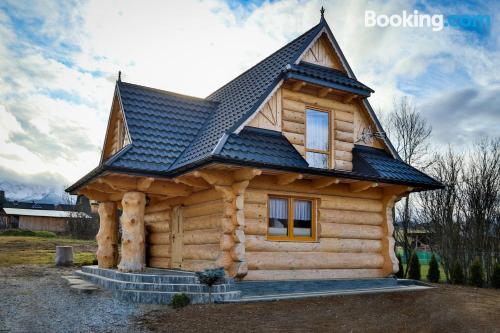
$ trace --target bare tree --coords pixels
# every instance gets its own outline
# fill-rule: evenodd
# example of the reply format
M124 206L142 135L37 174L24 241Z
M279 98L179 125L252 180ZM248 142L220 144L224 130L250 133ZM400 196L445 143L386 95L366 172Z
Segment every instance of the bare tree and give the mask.
M433 250L439 254L448 282L450 278L449 274L452 263L460 262L466 274L470 274L469 268L475 258L479 258L485 270L486 282L489 283L495 262L499 261L500 249L500 138L492 140L483 139L473 146L471 152L463 156L454 153L450 150L444 155L438 154L433 165L428 171L445 184L445 188L437 191L419 193L420 205L417 215L422 224L426 225L430 236L430 244Z
M419 192L419 199L420 207L417 214L418 219L427 229L432 250L438 252L440 256L440 261L443 267L448 283L450 280L450 269L456 259L462 251L460 215L460 208L461 190L460 185L463 172L463 157L455 153L449 148L445 155L435 154L435 162L428 171L443 183L446 187L442 190Z
M469 164L463 180L463 201L461 207L464 223L464 239L467 246L467 251L462 259L467 268L476 257L480 259L487 271L486 278L490 276L495 258L500 252L499 232L500 200L500 138L491 140L484 138L475 144L473 151L469 155Z
M429 139L432 129L425 119L421 116L416 107L407 96L394 101L393 111L385 117L385 126L391 141L395 143L395 147L404 162L422 167L429 153ZM403 199L401 203L397 205L396 221L401 222L396 225L397 232L395 234L396 244L402 247L406 258L408 259L412 250L412 243L409 235L412 225L412 209L410 201L410 196ZM404 274L406 275L408 269L408 265Z

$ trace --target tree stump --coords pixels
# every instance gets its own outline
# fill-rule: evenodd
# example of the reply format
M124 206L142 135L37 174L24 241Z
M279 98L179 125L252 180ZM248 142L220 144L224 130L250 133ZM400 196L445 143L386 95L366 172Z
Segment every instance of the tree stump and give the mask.
M99 268L114 268L118 263L118 224L116 220L116 203L112 202L103 202L99 204L98 213L99 211L100 224L99 231L96 237L98 245L98 249L96 254Z
M121 217L122 231L121 260L118 269L124 272L136 272L144 270L145 264L145 228L144 223L145 201L145 194L140 192L129 192L124 194L122 201L123 212Z
M69 266L73 265L73 247L71 246L56 246L56 257L55 262L57 266Z

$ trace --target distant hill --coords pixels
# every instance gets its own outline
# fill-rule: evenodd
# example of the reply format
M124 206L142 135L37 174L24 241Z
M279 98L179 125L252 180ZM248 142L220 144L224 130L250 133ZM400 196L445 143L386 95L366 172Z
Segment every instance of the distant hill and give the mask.
M57 204L65 203L64 194L63 189L54 187L38 185L23 184L10 181L4 181L0 180L0 190L5 191L5 196L7 200L28 202L33 201L38 203Z

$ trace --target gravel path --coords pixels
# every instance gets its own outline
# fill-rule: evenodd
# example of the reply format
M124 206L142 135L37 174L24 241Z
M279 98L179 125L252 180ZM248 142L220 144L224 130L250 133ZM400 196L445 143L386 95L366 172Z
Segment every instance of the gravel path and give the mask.
M92 294L81 294L69 288L68 283L60 276L72 274L75 269L37 266L14 266L6 268L0 268L0 332L142 332L150 332L149 330L139 327L140 323L133 319L158 308L159 306L131 304L114 299L109 291L99 290ZM163 306L163 311L170 309Z
M167 306L130 304L112 298L109 292L100 290L93 294L80 294L70 289L62 275L71 275L75 269L34 266L14 266L9 268L0 268L0 332L196 332L381 332L500 332L500 291L442 284L435 289L410 293L341 296L274 302L238 304L192 305L177 311Z

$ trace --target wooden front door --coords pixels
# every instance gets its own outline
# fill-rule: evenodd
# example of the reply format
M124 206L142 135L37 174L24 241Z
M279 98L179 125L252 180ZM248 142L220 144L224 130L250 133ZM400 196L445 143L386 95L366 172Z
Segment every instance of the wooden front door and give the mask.
M183 235L183 229L182 206L177 206L173 208L172 215L172 229L171 266L173 268L181 268L182 264L182 257Z

